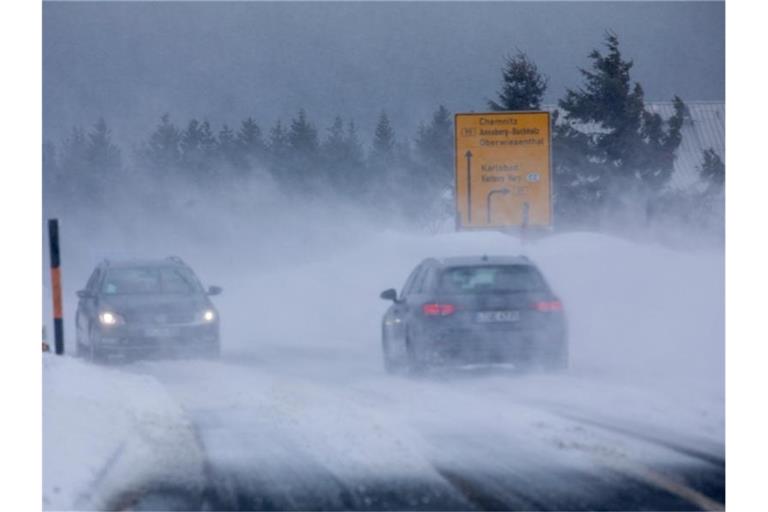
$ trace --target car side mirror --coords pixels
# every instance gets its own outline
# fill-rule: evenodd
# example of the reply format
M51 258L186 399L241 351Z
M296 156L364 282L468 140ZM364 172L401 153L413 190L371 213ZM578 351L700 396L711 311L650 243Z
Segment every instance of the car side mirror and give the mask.
M220 286L209 286L207 293L207 295L208 295L212 296L221 294L223 290Z
M398 302L397 295L397 293L395 289L387 289L380 294L380 298L384 299L385 300L390 300L394 302Z
M86 299L91 298L94 296L93 295L90 291L86 290L80 290L76 292L76 295L81 299Z

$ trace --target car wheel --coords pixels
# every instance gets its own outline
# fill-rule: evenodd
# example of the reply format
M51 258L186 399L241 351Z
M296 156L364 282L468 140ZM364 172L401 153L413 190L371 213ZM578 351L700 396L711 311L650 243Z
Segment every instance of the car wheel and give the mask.
M79 328L76 336L75 355L79 358L85 358L87 353L86 348L83 344L81 339L81 335L79 333Z
M407 336L405 341L406 345L407 359L407 370L410 375L420 375L427 369L427 365L423 358L421 357L415 344L410 336Z
M102 359L99 351L96 346L96 336L95 331L92 324L89 329L89 334L88 338L89 343L87 348L84 346L84 353L88 359L92 363L99 363Z
M400 359L393 352L392 342L390 340L386 335L382 335L382 352L385 371L390 374L402 374L406 369L406 362L401 355Z
M558 351L547 358L545 362L545 367L547 370L559 372L567 370L569 365L569 353L567 345L563 345Z

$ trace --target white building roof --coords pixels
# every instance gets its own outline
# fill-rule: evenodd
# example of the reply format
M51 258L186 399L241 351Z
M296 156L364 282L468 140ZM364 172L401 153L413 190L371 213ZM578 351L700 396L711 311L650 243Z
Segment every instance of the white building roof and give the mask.
M673 174L670 179L669 187L680 189L687 189L695 186L699 181L698 170L703 161L703 152L711 147L725 162L725 103L721 101L690 101L685 103L688 108L688 114L683 125L681 145L677 148ZM646 109L660 115L666 120L674 114L673 102L645 102ZM545 110L554 111L560 108L551 106L544 106Z
M699 182L698 169L703 161L703 151L712 148L725 162L725 102L686 101L689 115L685 120L682 131L682 141L676 153L675 167L674 172L670 180L670 186L674 188L688 188ZM650 111L657 113L666 119L674 115L674 108L672 102L648 102L645 107Z

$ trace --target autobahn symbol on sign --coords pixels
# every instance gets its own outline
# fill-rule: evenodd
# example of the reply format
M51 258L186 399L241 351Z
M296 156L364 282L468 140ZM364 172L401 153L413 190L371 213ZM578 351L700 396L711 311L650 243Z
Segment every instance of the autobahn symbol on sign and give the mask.
M498 228L522 226L546 227L552 224L551 199L551 147L550 116L548 112L530 111L524 112L460 113L455 115L455 149L457 229Z

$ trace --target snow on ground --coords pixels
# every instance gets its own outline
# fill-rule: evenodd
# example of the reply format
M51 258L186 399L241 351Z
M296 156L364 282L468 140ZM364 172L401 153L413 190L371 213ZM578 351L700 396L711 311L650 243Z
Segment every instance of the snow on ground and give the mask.
M572 367L567 376L477 380L475 392L509 397L586 415L690 440L708 441L709 446L722 446L724 435L724 255L722 249L683 251L592 233L557 234L522 243L517 237L492 232L454 233L429 236L389 232L374 236L353 246L320 253L309 262L279 266L231 277L224 273L225 294L218 299L222 311L225 351L240 359L260 358L263 364L284 373L342 385L351 380L381 376L380 321L387 304L377 296L384 288L401 287L409 272L424 258L484 254L526 254L536 262L564 302L570 325ZM391 387L390 378L378 387Z
M160 482L181 477L192 489L202 481L202 458L190 425L178 405L171 400L155 379L114 369L91 365L70 357L61 357L45 354L43 358L43 508L47 510L104 509L117 492L131 487L140 488L146 482Z
M722 250L681 251L590 233L556 234L522 244L518 238L498 233L455 233L430 236L390 231L357 236L347 244L311 242L304 253L287 261L262 255L257 266L244 256L223 266L214 256L197 253L187 259L206 280L224 286L224 294L213 299L221 313L224 354L222 362L161 361L106 368L91 366L70 358L44 358L44 507L61 508L73 503L96 504L120 485L180 477L178 471L194 485L201 480L201 454L189 428L192 421L212 467L270 480L268 486L284 485L276 475L318 468L343 480L355 476L401 474L438 482L437 466L487 466L492 468L575 467L590 472L596 456L651 464L657 460L679 461L681 455L647 443L590 427L579 417L721 456L724 437L724 258ZM538 264L564 303L570 322L572 368L565 375L452 374L417 380L387 376L381 367L380 320L388 304L377 297L383 289L402 286L409 272L425 257L525 253ZM130 461L100 476L103 466L127 443L116 459Z

